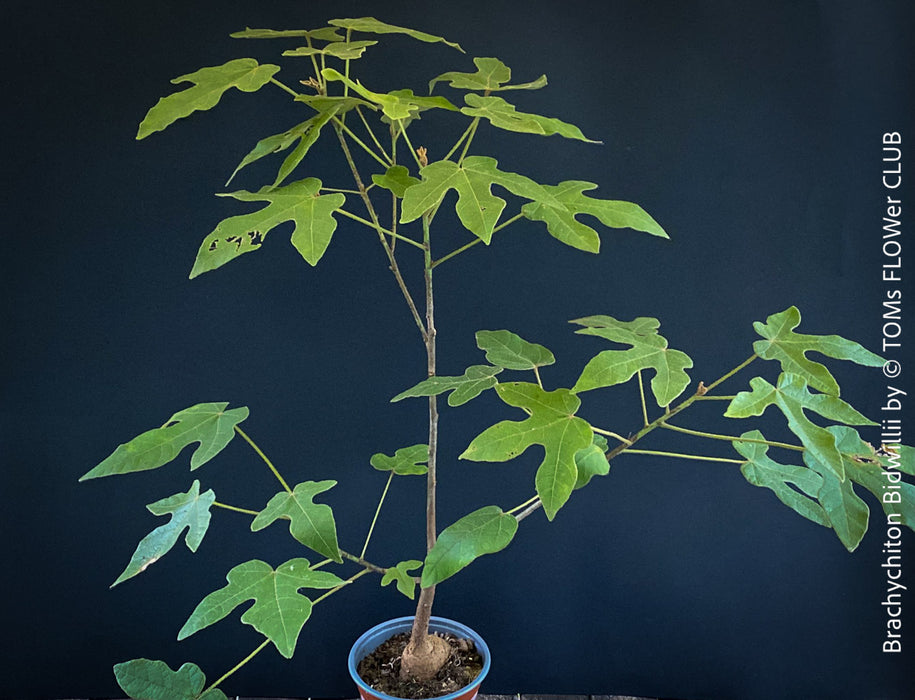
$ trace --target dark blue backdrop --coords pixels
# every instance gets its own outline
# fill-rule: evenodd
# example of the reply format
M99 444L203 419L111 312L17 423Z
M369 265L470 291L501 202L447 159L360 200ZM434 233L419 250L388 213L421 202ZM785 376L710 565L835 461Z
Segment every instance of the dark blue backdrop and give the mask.
M111 664L138 656L199 663L213 680L256 646L260 637L234 617L179 644L174 635L202 596L222 585L227 568L256 555L276 565L301 551L278 531L250 534L246 517L220 512L196 557L181 546L139 578L108 591L141 537L161 522L142 508L191 481L182 464L139 476L78 485L76 479L122 442L195 402L220 400L251 407L247 430L293 480L335 478L341 484L330 493L344 543L357 550L385 478L366 463L370 454L423 440L423 402L387 403L390 397L423 377L422 348L373 236L343 220L326 258L313 270L294 254L285 231L273 232L262 250L191 282L186 277L199 243L219 219L248 209L213 195L254 142L301 119L281 91L226 95L220 107L136 144L136 124L176 76L247 54L272 60L280 44L232 41L227 34L245 27L310 28L329 18L370 15L458 40L469 55L402 39L375 53L411 78L404 86L376 66L364 78L375 89L422 88L445 70L472 70L470 56L499 56L523 82L548 73L549 88L516 96L521 108L567 119L603 146L481 130L473 150L546 183L578 178L599 183L601 196L638 201L666 227L673 241L608 231L600 257L565 249L534 224L517 226L441 269L437 279L441 372L454 375L480 359L472 335L480 328L509 328L552 349L561 360L546 382L566 386L599 343L572 335L567 320L589 314L659 317L665 337L695 358L694 378L710 381L751 354L752 322L796 303L809 333L838 333L880 348L881 134L901 131L908 159L913 129L913 13L908 2L510 2L208 2L12 4L4 39L6 223L3 230L0 446L4 544L4 675L0 697L117 696ZM525 521L513 545L498 556L484 558L440 588L436 611L481 631L495 653L488 693L616 693L683 698L911 698L913 599L906 597L904 654L883 655L885 582L880 511L858 552L849 556L833 534L799 518L728 465L662 462L634 455L615 464L612 475L579 494L551 525L539 513ZM368 625L412 611L409 601L367 578L315 610L291 663L266 651L224 686L232 695L352 696L344 662L349 645ZM488 421L507 416L491 399L443 413L442 523L487 503L516 504L531 494L533 454L516 464L474 464L453 458ZM240 442L196 475L225 502L259 508L275 487L256 457ZM370 555L379 561L422 549L420 483L398 485L383 513ZM884 383L879 371L841 370L845 399L877 416ZM632 386L608 406L606 424L625 430L639 427ZM339 171L337 155L314 153L315 174ZM270 175L254 167L233 185L256 190Z

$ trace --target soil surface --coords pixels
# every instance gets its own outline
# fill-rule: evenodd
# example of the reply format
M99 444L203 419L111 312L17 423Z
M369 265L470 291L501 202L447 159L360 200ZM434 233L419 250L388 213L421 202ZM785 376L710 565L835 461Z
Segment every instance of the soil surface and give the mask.
M358 663L357 671L364 681L374 689L391 696L414 700L432 698L454 692L471 683L482 670L483 662L472 641L447 634L440 635L449 643L452 649L449 659L435 677L428 681L400 680L401 656L410 638L409 632L393 636Z

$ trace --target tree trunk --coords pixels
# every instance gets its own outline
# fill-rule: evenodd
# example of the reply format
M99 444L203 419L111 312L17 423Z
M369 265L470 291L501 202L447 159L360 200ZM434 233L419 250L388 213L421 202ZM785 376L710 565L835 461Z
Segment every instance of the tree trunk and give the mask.
M429 634L429 625L436 586L421 589L416 611L410 641L402 656L401 676L425 679L433 677L447 660L450 653L449 645L440 638ZM429 424L428 439L429 453L427 477L426 518L426 534L427 554L434 546L437 538L436 519L436 507L438 423L437 396L429 396ZM425 257L424 273L426 313L424 340L427 358L427 373L429 377L436 376L436 331L434 321L434 301L432 281L432 261L429 231L429 214L423 216Z

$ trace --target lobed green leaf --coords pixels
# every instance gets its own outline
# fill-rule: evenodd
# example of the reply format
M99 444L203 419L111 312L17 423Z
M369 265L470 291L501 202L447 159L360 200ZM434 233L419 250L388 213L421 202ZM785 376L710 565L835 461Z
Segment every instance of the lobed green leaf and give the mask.
M284 132L260 140L235 169L226 184L227 186L238 172L244 167L268 155L288 149L294 143L299 143L284 161L275 180L271 187L276 189L282 182L303 159L312 146L319 138L322 127L330 121L339 109L340 105L335 105L327 110L295 126Z
M855 493L851 479L840 480L835 473L834 465L828 465L820 461L809 448L804 454L804 462L824 479L818 494L818 499L827 515L834 530L848 551L854 551L863 538L868 526L869 510L866 503Z
M843 456L845 472L848 478L871 492L877 499L886 515L898 516L898 521L915 531L915 485L902 480L902 475L888 466L886 456L878 454L853 428L846 426L829 426L828 430L835 435L837 448ZM907 446L905 450L912 451Z
M115 677L122 690L135 700L228 700L225 695L219 688L203 692L206 681L205 675L197 665L187 662L175 672L163 661L140 658L114 665Z
M463 375L457 377L439 376L433 376L404 391L392 398L390 402L396 402L406 398L435 396L450 391L447 403L451 406L457 406L465 404L498 383L494 376L502 371L502 367L495 367L484 365L474 365L466 369Z
M512 515L506 514L498 506L487 506L468 514L443 530L426 558L422 574L421 585L425 588L438 584L456 573L481 556L502 550L511 542L518 528L518 520Z
M489 331L484 330L477 332L475 336L478 348L486 353L486 358L493 366L515 370L531 370L538 367L551 365L555 363L555 356L544 346L526 341L516 334L506 330Z
M334 516L330 505L313 503L313 497L335 486L337 481L328 480L318 482L308 481L297 484L291 492L282 491L273 496L266 506L254 519L251 524L251 531L260 531L281 518L289 518L289 532L296 540L315 551L342 564L342 559L338 545Z
M534 384L517 382L497 385L496 392L507 405L523 409L530 416L524 421L502 421L488 428L471 442L459 458L475 461L507 461L521 454L534 444L544 446L545 453L535 478L536 489L548 518L552 520L568 499L578 482L578 473L575 457L580 450L592 444L592 433L589 423L574 415L580 405L578 397L566 388L548 392Z
M606 457L608 446L607 440L602 436L595 433L592 439L592 443L576 452L574 459L577 469L576 490L586 486L594 476L604 476L609 473L610 465Z
M291 658L301 629L311 614L312 601L299 593L300 588L331 589L346 583L330 572L311 569L307 559L297 558L287 562L275 570L262 560L252 560L234 567L227 575L228 585L206 596L196 608L178 634L178 639L182 640L194 633L225 618L236 608L250 600L255 602L240 618L243 623L250 625L269 639L284 657Z
M486 243L490 242L493 231L506 204L505 200L492 194L492 185L497 184L520 196L533 199L544 195L544 188L525 176L499 170L495 159L483 156L469 156L460 164L447 160L430 163L420 171L422 182L409 188L404 196L400 223L409 223L437 205L450 190L454 190L459 194L455 210L464 227Z
M465 96L465 102L468 106L461 109L462 113L468 116L487 119L493 126L506 130L547 136L557 134L564 137L592 143L602 143L586 138L578 127L558 119L529 113L518 112L514 106L500 97L492 96L483 96L468 92Z
M314 30L287 30L255 29L247 28L243 31L241 31L230 34L230 38L261 39L309 38L313 40L332 41L343 41L345 37L339 33L339 29L335 27L325 27Z
M836 445L835 434L813 423L804 412L810 410L828 419L849 425L877 425L835 395L810 393L806 380L803 376L782 372L775 387L759 376L750 380L751 391L740 392L730 403L725 412L726 417L741 418L760 415L773 404L785 415L790 430L799 437L807 452L816 462L835 476L839 482L845 482L845 472L843 458Z
M614 228L627 228L664 238L669 237L658 223L637 204L622 201L597 199L583 195L585 191L596 189L596 184L583 181L566 181L554 186L543 186L544 195L522 207L522 214L528 219L545 222L549 234L567 245L589 252L598 253L600 248L600 238L594 229L578 221L576 217L583 214L595 217L604 225Z
M427 444L419 444L408 447L398 449L392 457L381 453L375 453L370 460L370 464L376 469L382 471L392 471L398 475L422 475L428 473L429 448Z
M128 565L112 585L112 587L144 571L171 550L184 530L188 531L184 541L191 552L196 552L209 526L210 520L210 509L215 501L215 495L212 489L200 494L200 481L194 480L190 490L186 493L179 493L148 505L148 509L156 516L171 515L169 522L156 528L141 540Z
M807 519L833 529L845 547L854 552L866 533L869 517L868 506L855 491L853 483L857 483L875 495L888 515L894 515L897 522L915 529L915 486L899 478L890 481L878 454L871 445L863 441L856 430L848 426L831 426L825 430L833 437L847 478L843 481L836 475L834 466L821 461L810 449L805 450L803 459L808 468L778 464L767 456L768 446L757 442L734 442L735 449L748 460L740 470L751 484L771 489L784 504ZM763 436L758 430L740 435L747 440L762 440ZM894 495L887 499L888 490Z
M438 82L447 81L452 88L482 91L497 91L527 89L538 89L544 87L547 83L546 75L541 75L537 80L522 84L514 85L506 85L511 79L511 69L496 58L477 57L472 60L478 69L475 73L449 72L440 75L429 82L429 92L431 93Z
M318 55L330 56L342 60L355 60L361 58L366 48L377 44L377 41L365 40L367 41L340 41L329 44L322 48L316 48L310 46L284 51L282 55L289 57L304 57Z
M362 17L360 18L336 19L328 21L330 25L358 32L381 34L403 34L426 43L444 43L463 52L459 44L447 41L441 37L416 30L386 23L378 20L373 17Z
M204 240L199 249L190 277L193 278L205 272L215 269L244 254L258 249L267 233L278 225L291 220L294 224L291 243L310 265L315 266L326 251L337 225L333 214L344 206L345 197L342 193L320 194L322 182L315 178L306 178L278 188L264 187L256 193L239 191L222 195L249 202L268 202L268 206L254 212L224 219Z
M415 598L415 593L416 579L408 572L421 566L424 562L417 560L408 560L400 562L394 567L388 568L381 580L381 586L386 586L395 581L397 588L400 592L411 600Z
M418 184L420 180L410 175L408 170L405 166L399 165L393 165L383 174L373 174L372 179L374 184L388 190L399 198L403 198L408 188Z
M136 138L142 139L154 132L162 130L179 119L186 117L196 111L207 110L215 106L225 92L233 87L245 92L253 92L266 85L281 67L271 64L260 65L255 59L242 58L230 61L220 66L202 68L196 72L180 76L172 80L173 85L191 81L193 86L182 91L162 98L150 109L140 125Z
M342 82L365 99L380 106L385 116L394 121L399 121L415 118L421 110L433 108L440 108L454 111L458 111L456 107L443 97L423 97L414 95L412 91L407 89L394 91L386 93L376 93L366 88L358 81L354 81L332 68L324 68L321 72L325 80Z
M821 336L795 333L794 329L801 323L801 315L796 307L792 306L782 312L768 316L766 323L754 322L754 330L764 338L754 343L754 352L763 359L779 361L783 371L802 377L811 387L828 394L840 396L840 389L835 379L825 366L806 357L806 352L817 352L831 358L851 361L864 366L878 367L884 364L884 359L869 351L859 344L836 335Z
M826 527L832 527L829 517L816 500L823 483L823 477L808 468L790 465L784 465L774 461L768 455L768 445L749 442L733 442L734 448L748 461L741 468L741 473L751 485L770 489L780 501L803 517ZM751 440L764 440L763 435L757 430L743 433L740 437Z
M175 413L164 426L148 431L121 445L105 460L81 477L79 481L106 476L156 469L175 459L182 450L189 445L199 443L190 460L191 470L195 470L217 455L234 437L236 425L248 417L248 408L240 407L226 411L227 403L202 403Z
M658 334L659 323L656 319L642 317L626 322L607 316L593 316L570 321L585 326L575 332L595 336L633 347L627 350L607 350L598 354L587 363L572 391L581 392L628 382L638 371L652 369L655 373L650 385L652 392L659 406L664 408L674 401L688 386L690 379L685 370L694 366L691 358L681 351L669 349L667 340Z

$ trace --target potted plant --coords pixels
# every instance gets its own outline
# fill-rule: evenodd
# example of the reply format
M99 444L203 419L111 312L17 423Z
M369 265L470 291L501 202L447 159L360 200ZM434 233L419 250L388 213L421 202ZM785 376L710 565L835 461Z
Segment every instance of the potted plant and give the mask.
M463 373L442 374L437 367L436 310L455 306L455 299L436 304L435 269L491 241L507 227L538 228L560 243L595 255L603 242L595 224L667 239L667 231L637 204L598 197L595 184L575 179L542 184L474 147L480 129L590 142L578 127L558 118L521 111L511 100L514 91L545 88L546 76L519 83L497 58L473 58L472 65L431 77L427 96L408 88L384 91L357 78L359 65L375 44L392 34L462 50L442 37L368 18L330 20L328 26L310 30L245 29L237 38L287 41L293 78L280 80L280 66L245 57L176 77L177 91L159 100L142 121L137 137L142 139L200 111L212 109L227 90L281 89L302 113L296 125L256 142L229 178L259 160L282 153L274 179L255 191L237 190L223 195L256 206L220 222L201 244L191 270L192 279L260 249L275 228L292 221L291 245L310 267L319 264L341 224L375 237L425 353L425 364L391 401L426 401L425 441L392 446L381 446L366 462L389 476L360 551L344 549L338 541L335 513L321 496L337 485L332 479L288 481L243 426L249 410L222 402L196 403L125 443L84 476L83 480L160 468L192 445L191 471L214 459L235 437L250 445L279 487L266 504L226 504L196 478L184 490L149 504L149 511L171 519L145 536L115 585L142 573L172 549L183 534L190 551L198 550L216 509L249 516L251 531L283 527L308 551L279 565L256 559L237 564L227 575L227 585L206 595L178 633L181 640L235 613L265 637L260 647L212 683L190 662L175 670L159 660L137 659L114 666L119 685L133 698L225 699L221 686L231 674L269 645L291 658L301 630L316 605L363 577L374 576L416 602L415 616L370 629L354 646L349 662L363 697L472 696L491 662L484 641L463 625L432 615L437 587L476 559L508 547L523 520L542 511L551 522L577 491L608 472L616 457L637 454L731 464L754 486L765 487L800 516L833 530L846 549L854 550L866 532L869 509L858 492L871 491L894 526L914 527L915 489L901 477L915 473L911 452L894 432L884 429L880 446L867 443L855 427L878 425L842 399L835 376L809 352L875 369L885 360L849 339L798 332L801 314L793 305L753 324L759 336L746 360L707 383L690 378L691 358L669 345L654 317L618 318L601 313L572 320L579 333L601 344L569 387L553 387L546 375L555 358L546 347L506 329L481 329L475 339L481 355L470 359ZM527 452L539 452L531 497L509 508L484 502L443 528L436 517L440 411L464 406L486 392L507 407L507 416L479 433L456 458L501 463ZM394 477L425 478L425 552L406 552L398 561L374 562L367 549ZM638 387L640 422L608 426L603 412L586 419L582 400L625 384ZM335 141L352 177L351 183L325 182L309 153L319 140ZM404 633L400 645L375 664L404 689L381 690L363 677L358 664L394 632ZM699 404L724 406L723 414L740 425L730 434L685 427L679 419ZM731 444L731 457L710 456L697 447L675 452L650 448L654 436L677 432L690 441ZM442 675L459 651L478 656L476 675L460 681ZM745 421L763 414L782 417L788 438L771 439ZM451 248L442 248L440 226L451 208L466 238ZM414 142L412 127L439 119L445 124L437 141ZM344 578L331 570L344 564L357 570Z

